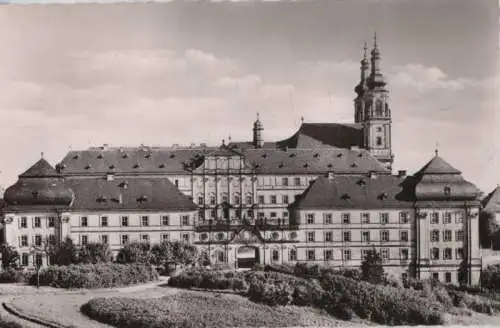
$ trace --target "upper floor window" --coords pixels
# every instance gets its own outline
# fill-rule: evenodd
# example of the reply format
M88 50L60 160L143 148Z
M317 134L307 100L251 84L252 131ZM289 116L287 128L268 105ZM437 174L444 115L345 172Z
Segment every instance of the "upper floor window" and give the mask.
M234 204L239 205L241 202L240 196L238 195L234 195Z
M251 195L247 195L246 198L246 203L248 204L252 204L253 200L252 201L252 197Z
M378 136L376 138L376 145L378 146L382 146L383 142L382 141L382 137Z
M390 257L390 253L388 248L382 248L380 253L382 260L388 260Z
M451 224L452 222L451 214L450 212L447 212L443 213L443 223L446 224Z
M308 213L307 216L307 224L314 224L314 221L315 217L314 213Z
M264 196L263 195L259 195L258 198L259 205L260 204L264 204L265 202Z
M279 261L279 252L277 250L273 250L272 253L272 261L274 262Z
M367 224L370 223L370 214L366 212L362 213L361 214L361 223Z
M125 234L123 235L121 235L121 243L122 245L127 244L129 240L129 236Z
M409 253L407 248L404 248L400 249L400 259L403 260L407 260L409 257Z
M431 237L430 235L431 242L439 242L440 238L439 237L439 230L431 230Z
M378 116L382 116L383 114L383 103L381 101L377 101L375 107L375 114Z
M108 244L109 242L109 236L107 235L101 235L101 242L104 244Z
M451 192L451 188L449 187L444 187L444 193L446 196L450 196Z
M333 222L333 217L332 213L325 213L324 218L324 224L329 225L331 225Z
M56 219L55 217L48 217L48 227L55 227L55 223Z
M41 226L41 217L37 216L35 217L34 218L34 227L36 228L40 228Z
M400 231L400 240L403 241L408 241L408 231L406 230L402 230L404 231Z
M365 242L370 242L370 231L362 231L362 241Z
M189 225L189 217L188 215L184 215L183 217L182 215L182 225Z
M380 231L380 240L384 242L388 242L389 240L389 231L387 230L384 230Z
M28 246L28 237L27 235L23 235L21 236L20 245L21 247L25 247Z
M296 249L291 249L289 252L289 260L292 261L296 261L297 259L297 253Z
M294 183L296 186L300 186L301 185L301 181L300 177L295 177L294 179Z
M456 230L455 233L455 240L458 241L463 242L464 240L464 231L460 229L461 230Z
M50 245L55 245L56 243L56 236L52 234L50 234L48 238L48 241Z
M210 196L210 205L214 205L216 204L216 200L215 196L211 195L213 196Z
M141 225L144 226L149 226L149 217L147 216L141 216Z
M128 216L122 216L121 219L121 225L125 227L129 226L128 225Z
M288 186L289 182L288 183L288 179L287 177L283 177L282 180L282 185L284 186Z
M204 203L204 197L200 196L198 198L198 204L199 204L203 205Z
M455 223L463 223L464 221L464 213L460 211L461 212L456 212L455 215Z
M307 260L310 261L314 261L315 259L315 250L313 249L309 249L309 251L308 249L306 253L307 255Z
M451 260L452 258L452 249L450 248L445 248L444 250L443 259L447 260Z
M342 213L341 215L342 219L342 223L345 224L350 224L350 214L348 213Z
M87 227L88 225L88 218L84 216L85 217L81 217L80 221L81 225L81 227Z
M389 213L385 212L384 213L380 213L380 223L383 224L388 224L389 220Z
M21 217L20 220L20 224L21 228L27 228L27 217Z
M344 231L343 234L343 241L346 242L351 242L351 232L349 231Z
M450 230L445 230L443 233L443 241L447 242L452 241L452 231Z
M400 223L403 224L407 224L409 222L408 213L409 212L401 212L399 213L400 219Z
M325 251L324 256L326 261L330 261L333 260L333 251L330 249L326 250Z
M333 232L329 231L327 232L325 232L325 241L328 242L332 242L333 240Z
M287 195L283 195L282 200L284 205L285 204L289 204L289 196Z
M435 248L431 248L431 252L430 256L432 260L438 260L440 256L439 255L439 248L433 247Z
M457 248L456 251L456 259L463 259L463 248Z
M101 226L103 227L107 227L108 225L108 217L104 216L100 218L101 220Z
M160 239L161 237L161 241L162 243L167 242L170 240L170 237L168 233L163 233L162 235L161 233Z
M349 249L344 249L342 254L343 256L343 260L346 261L350 261L351 259L351 250Z
M431 215L431 224L439 224L439 213L437 212L432 212Z
M161 225L164 226L168 226L170 222L169 221L169 216L162 216L161 219Z
M314 242L315 240L315 233L314 231L310 232L312 231L308 232L307 233L307 241L310 242Z
M275 204L277 203L277 199L276 195L272 195L271 194L270 199L271 204Z
M182 236L182 240L185 242L189 242L189 234L187 233L183 233Z

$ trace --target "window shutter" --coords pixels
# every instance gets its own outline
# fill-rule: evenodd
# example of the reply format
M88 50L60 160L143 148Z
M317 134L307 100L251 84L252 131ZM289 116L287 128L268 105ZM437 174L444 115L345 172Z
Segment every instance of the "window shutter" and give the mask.
M22 217L19 217L18 220L18 228L21 229L21 225Z
M35 245L35 236L32 236L32 245Z
M19 247L22 247L22 240L21 236L18 236L18 239Z

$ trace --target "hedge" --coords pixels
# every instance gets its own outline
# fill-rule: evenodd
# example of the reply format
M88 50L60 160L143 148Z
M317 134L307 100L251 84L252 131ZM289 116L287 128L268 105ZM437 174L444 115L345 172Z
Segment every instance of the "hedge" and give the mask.
M33 271L24 271L12 269L8 269L0 272L0 283L22 283L29 282L34 273Z
M246 282L242 273L236 273L232 271L214 270L215 271L202 268L193 268L182 271L179 275L171 277L168 282L169 286L184 288L196 288L220 290L234 290L238 292L246 292L248 288L248 284Z
M77 264L66 266L51 266L41 269L40 274L40 285L50 286L60 288L84 288L89 289L115 287L150 282L158 279L158 274L152 266L141 264L128 264L103 263L99 264ZM36 285L36 275L33 276L29 284Z

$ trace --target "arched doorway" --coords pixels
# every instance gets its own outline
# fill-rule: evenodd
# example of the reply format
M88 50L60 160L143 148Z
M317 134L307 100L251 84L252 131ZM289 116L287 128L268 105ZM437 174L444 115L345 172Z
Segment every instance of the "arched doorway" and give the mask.
M257 247L253 246L243 246L239 248L238 249L236 253L237 261L237 267L240 268L252 268L256 263L260 263L259 258L259 251Z

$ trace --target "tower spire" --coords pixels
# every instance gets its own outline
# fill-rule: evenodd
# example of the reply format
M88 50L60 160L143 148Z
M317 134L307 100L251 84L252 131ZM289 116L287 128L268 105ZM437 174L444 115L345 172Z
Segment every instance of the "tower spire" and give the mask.
M359 84L355 87L355 92L356 92L358 96L362 96L367 89L367 73L369 68L369 64L367 56L367 44L365 41L363 49L363 56L360 62L361 66L360 69L360 80Z
M382 88L386 85L385 78L381 71L380 66L381 57L380 56L380 51L378 45L377 34L378 33L374 32L373 44L373 48L371 52L371 71L370 75L368 79L368 87L371 89L378 87Z

